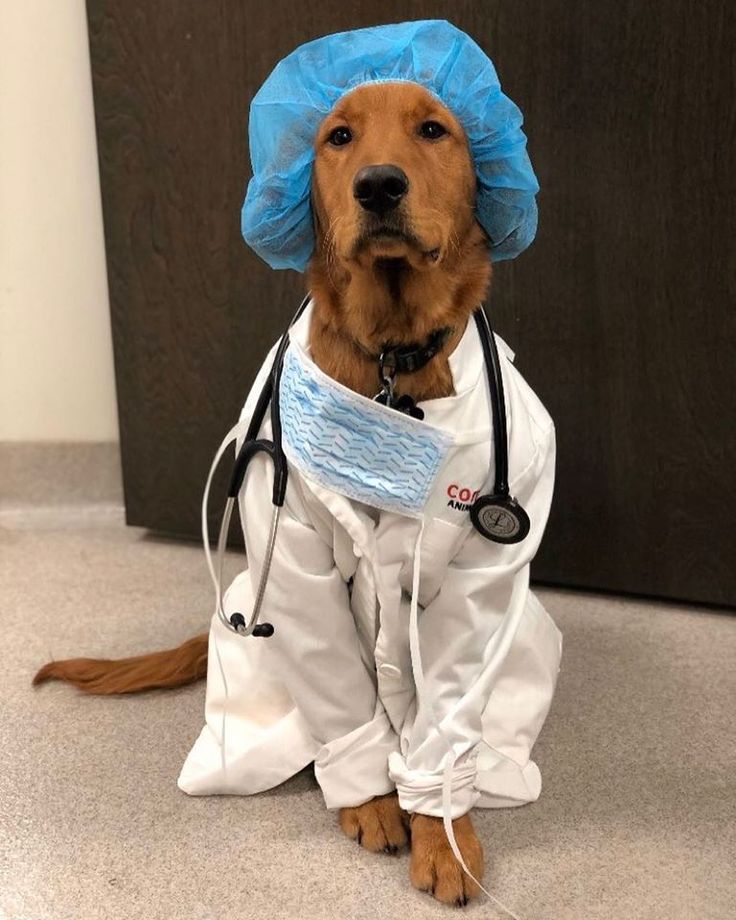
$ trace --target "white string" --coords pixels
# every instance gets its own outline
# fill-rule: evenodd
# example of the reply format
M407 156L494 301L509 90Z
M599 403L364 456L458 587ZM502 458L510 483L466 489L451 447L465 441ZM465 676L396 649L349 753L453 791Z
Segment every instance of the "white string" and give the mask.
M210 491L215 472L224 453L231 443L246 432L246 422L241 420L232 427L223 440L215 455L208 475L202 500L201 521L202 536L205 555L209 572L215 591L215 615L220 619L220 574L216 571L212 558L209 540L209 529L207 515ZM226 723L229 700L229 690L224 667L222 661L216 634L214 629L212 633L218 667L223 685L225 698L222 710L221 725L221 765L223 773L223 778L227 784Z
M244 434L248 424L245 420L241 420L232 427L223 440L214 457L207 479L203 495L201 513L201 529L204 548L207 564L211 579L216 592L216 606L218 602L220 585L213 561L210 546L207 515L210 491L215 472L224 453L231 443Z
M457 759L451 743L444 734L434 707L433 701L428 693L422 665L418 625L419 587L421 560L421 546L426 520L422 518L414 550L409 626L410 653L417 700L417 714L420 701L428 710L435 727L447 749L444 761L442 789L443 824L446 836L455 857L467 876L473 880L492 902L514 920L522 919L486 889L467 867L455 837L452 821L452 782L454 766ZM501 643L497 653L497 662L499 657L498 653L507 643Z
M222 710L221 723L221 766L225 783L227 784L227 766L226 743L226 720L229 698L229 691L224 669L217 640L217 636L213 632L213 637L217 661L219 670L223 684L225 697Z

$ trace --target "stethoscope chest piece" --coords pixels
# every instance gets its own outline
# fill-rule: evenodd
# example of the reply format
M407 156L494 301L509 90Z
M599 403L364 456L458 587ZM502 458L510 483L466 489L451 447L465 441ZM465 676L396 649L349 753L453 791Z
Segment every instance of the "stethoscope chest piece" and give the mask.
M474 527L484 538L498 543L509 544L520 542L528 535L530 528L530 520L522 506L513 498L509 495L485 495L479 497L470 508L470 515Z
M274 550L281 508L284 504L289 467L281 443L282 432L279 410L280 385L284 354L289 344L288 328L278 346L268 378L258 399L237 456L231 479L217 543L217 564L211 558L207 517L208 500L214 473L226 447L237 436L240 423L234 427L216 454L204 492L202 514L203 540L216 595L216 614L225 627L243 636L270 637L275 632L272 624L258 622ZM248 465L256 453L266 453L275 465L272 497L273 511L260 578L250 618L237 611L227 616L223 607L222 573L231 516L241 490ZM508 442L503 381L494 335L482 307L474 313L487 373L493 430L493 455L495 459L493 494L479 496L469 510L472 524L485 539L502 544L513 544L523 541L530 531L529 516L508 491ZM375 400L421 420L424 412L406 395L395 400L394 385L400 357L408 366L407 373L422 366L441 348L451 329L441 329L428 346L385 349L379 358L379 374L381 389ZM272 440L257 437L270 403ZM311 298L307 294L289 327L298 319Z

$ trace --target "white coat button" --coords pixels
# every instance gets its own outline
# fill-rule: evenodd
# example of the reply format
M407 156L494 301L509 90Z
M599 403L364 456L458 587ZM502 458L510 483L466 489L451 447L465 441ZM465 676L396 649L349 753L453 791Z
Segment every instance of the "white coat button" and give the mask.
M362 555L362 551L360 548L357 543L353 543L353 552L356 558L361 558L363 554Z
M378 666L378 670L381 675L388 678L398 679L401 678L402 674L401 670L397 667L388 663L383 663Z

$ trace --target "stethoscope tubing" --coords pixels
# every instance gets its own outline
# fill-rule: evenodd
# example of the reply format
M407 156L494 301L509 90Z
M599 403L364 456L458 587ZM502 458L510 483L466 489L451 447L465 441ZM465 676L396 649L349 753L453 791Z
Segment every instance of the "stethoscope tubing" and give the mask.
M267 380L260 393L232 471L227 493L227 499L219 530L217 545L217 567L212 565L209 549L206 511L212 475L220 456L219 451L208 481L203 504L203 533L208 564L216 590L216 612L221 622L230 630L243 635L270 635L274 628L268 624L258 624L274 552L281 508L284 503L288 479L288 463L282 447L282 431L280 415L280 384L284 356L289 344L289 331L310 302L311 294L307 293L279 342ZM273 510L263 565L251 614L247 622L241 613L235 613L229 619L224 610L222 591L224 557L233 510L250 462L261 451L272 459L274 471L272 499ZM508 468L508 436L506 419L504 387L496 342L484 309L480 307L473 313L483 353L492 418L495 475L493 498L509 499ZM269 406L272 432L271 439L257 438Z
M288 478L288 464L282 448L282 432L280 416L280 382L283 366L283 359L289 344L289 331L306 308L311 298L311 293L307 293L289 324L280 341L266 382L259 396L242 445L234 464L227 495L235 499L241 488L248 465L255 454L261 450L271 457L274 467L273 504L279 507L283 505ZM258 439L258 434L269 406L272 430L272 440Z
M499 496L507 496L509 492L508 475L508 441L504 386L496 342L484 309L480 307L473 313L484 357L485 370L488 380L488 391L491 406L495 469L495 477L493 494Z
M203 517L203 533L208 561L216 592L216 612L219 619L228 629L244 636L256 634L270 635L272 628L267 624L259 625L259 617L267 585L277 537L281 508L284 502L288 478L288 463L282 447L282 433L280 417L280 381L283 365L283 358L289 343L289 330L302 314L312 296L307 293L280 340L268 378L259 396L231 474L225 507L219 529L216 554L217 564L215 569L210 559L206 512L211 476L205 494ZM230 524L234 507L250 462L259 451L265 453L271 458L274 469L274 482L272 496L273 510L262 570L251 614L247 622L240 613L228 617L225 612L222 592L224 560ZM272 435L271 441L257 437L270 403Z

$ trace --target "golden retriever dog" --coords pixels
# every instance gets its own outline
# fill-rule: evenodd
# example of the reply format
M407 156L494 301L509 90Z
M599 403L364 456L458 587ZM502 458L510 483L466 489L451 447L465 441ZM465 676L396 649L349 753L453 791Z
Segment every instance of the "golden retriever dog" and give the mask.
M465 133L454 115L426 90L414 83L365 84L345 96L322 123L317 137L313 178L313 207L317 244L308 272L308 283L315 303L310 334L313 358L325 373L369 398L376 393L376 362L367 352L380 353L382 342L407 343L423 341L437 328L452 327L454 332L439 354L416 373L397 376L397 394L408 394L416 401L453 395L453 383L447 358L462 336L468 319L487 293L491 271L487 238L474 216L476 178ZM462 905L477 893L477 886L464 873L451 850L440 818L402 812L395 792L339 812L341 830L369 850L394 852L411 842L411 883L444 903ZM118 661L75 659L48 663L35 676L34 685L50 679L66 680L87 693L112 694L183 685L206 675L207 637L203 633L175 649ZM479 880L483 873L483 850L468 813L453 822L456 838L468 867Z

